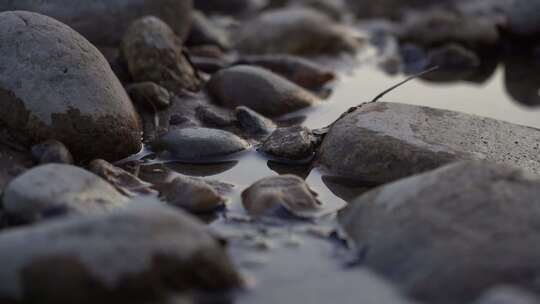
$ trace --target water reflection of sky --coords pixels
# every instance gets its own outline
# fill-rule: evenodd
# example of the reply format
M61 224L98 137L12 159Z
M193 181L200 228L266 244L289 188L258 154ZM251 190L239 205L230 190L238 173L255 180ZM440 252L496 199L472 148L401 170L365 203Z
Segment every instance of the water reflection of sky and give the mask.
M532 107L523 105L517 102L509 94L505 85L505 75L503 67L497 69L490 79L482 84L466 82L436 83L423 80L414 80L388 94L382 99L387 101L420 105L469 113L503 120L519 124L540 128L540 107ZM342 113L350 107L369 100L392 85L404 79L404 75L391 76L377 69L370 67L363 67L355 71L353 75L345 76L336 87L333 94L329 100L314 108L305 110L306 118L305 124L310 127L317 128L330 124ZM539 89L534 89L537 95Z

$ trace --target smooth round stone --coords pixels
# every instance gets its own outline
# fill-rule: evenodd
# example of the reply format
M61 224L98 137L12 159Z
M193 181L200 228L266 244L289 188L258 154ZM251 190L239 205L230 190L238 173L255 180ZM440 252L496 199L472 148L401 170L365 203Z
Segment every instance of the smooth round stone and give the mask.
M175 32L181 39L185 39L190 29L193 0L87 0L83 1L63 0L2 0L0 4L0 11L9 11L20 10L36 12L56 19L68 25L84 36L94 44L102 46L117 46L121 40L124 33L133 21L143 16L152 15L164 20Z
M67 26L51 18L39 14L27 12L2 12L0 16L0 109L0 122L22 143L29 146L51 139L62 141L78 160L98 157L116 161L137 152L141 145L141 130L136 113L130 100L121 84L112 71L108 63L101 53L83 37Z
M174 157L184 161L203 161L212 158L217 158L243 151L249 147L249 143L243 139L229 132L222 130L196 127L192 128L177 129L170 131L160 138L152 143L152 149L159 151L168 151Z
M0 298L7 303L108 304L121 303L165 303L164 298L174 293L190 294L195 291L219 291L241 287L243 281L222 245L203 223L180 210L164 206L155 200L140 199L130 202L130 207L107 214L94 215L83 218L66 218L4 232L0 236L0 257L4 263L0 270Z
M255 111L268 116L276 116L283 115L304 108L308 107L320 100L314 95L303 88L282 77L262 68L250 66L239 65L219 71L213 75L208 85L209 92L216 101L230 108L235 108L239 106L246 106Z
M14 179L6 187L3 198L3 207L8 217L12 217L18 221L27 222L33 222L44 218L62 215L85 215L104 212L125 206L127 198L123 196L111 185L96 175L78 167L62 164L48 164L33 168Z

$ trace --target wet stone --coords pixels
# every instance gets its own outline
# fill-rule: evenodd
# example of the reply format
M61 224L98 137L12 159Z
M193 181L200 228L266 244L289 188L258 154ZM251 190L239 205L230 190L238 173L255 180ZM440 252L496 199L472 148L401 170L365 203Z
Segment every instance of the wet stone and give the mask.
M11 181L5 189L3 199L3 206L6 216L16 223L26 223L33 222L48 218L67 215L86 215L109 212L114 209L125 207L128 199L122 195L112 186L96 175L83 169L74 166L62 164L46 164L34 168L22 174Z
M303 55L313 55L345 53L354 53L362 44L346 28L339 25L323 14L311 9L295 8L279 9L266 11L253 20L244 23L235 35L236 46L243 54L280 54Z
M111 160L121 159L137 152L141 145L140 135L141 129L131 102L120 82L113 73L108 63L99 51L80 35L65 25L51 18L32 12L0 12L0 94L0 121L19 143L29 146L51 139L56 139L65 144L77 160L99 157Z
M56 140L48 140L39 144L32 146L31 151L33 157L37 162L39 164L55 163L64 164L73 164L73 158L70 152L64 144Z
M536 295L529 291L523 290L522 289L508 286L501 286L490 289L483 294L474 304L536 304L540 303L540 299Z
M82 2L69 0L18 0L14 1L0 1L0 11L31 11L52 17L68 25L96 45L103 46L111 46L115 47L120 43L122 36L132 22L141 17L148 15L152 15L162 19L170 26L181 39L185 39L191 25L192 0L95 0Z
M152 82L142 82L140 83L136 83L128 86L126 89L131 98L133 102L150 110L151 111L155 111L159 109L165 109L170 105L170 101L171 97L169 92L164 88Z
M284 175L265 178L257 182L242 192L242 202L244 207L252 217L272 216L279 215L284 209L288 213L300 218L311 218L316 217L322 207L322 203L317 198L317 194L300 178L294 175Z
M0 235L0 249L3 265L0 271L0 297L8 302L25 303L102 303L106 304L132 302L136 299L136 303L160 302L172 292L217 291L241 287L242 280L220 243L209 231L205 225L183 212L153 201L130 202L130 207L107 214L94 215L83 218L71 218L48 222L40 225L11 230Z
M197 214L213 212L224 206L226 200L213 186L202 179L182 176L176 178L165 186L163 188L160 192L160 196L162 200L173 206L181 208L189 212Z
M259 113L270 116L278 116L308 107L319 101L318 97L284 78L264 69L250 66L239 65L230 68L224 69L214 74L208 84L208 88L209 92L215 101L229 108L235 108L238 106L246 106Z
M266 135L272 133L276 127L275 123L271 120L245 106L240 106L235 109L236 118L238 122L244 131L249 134L256 135Z
M193 11L193 20L190 34L186 42L186 46L214 45L219 47L220 49L225 50L229 49L231 47L231 43L227 32L205 16L203 12L197 11Z
M301 160L312 159L314 152L314 140L310 130L301 126L294 126L292 127L276 129L268 138L264 140L260 149L263 152L279 159L290 160Z
M243 139L227 131L205 128L196 127L192 128L185 128L172 130L151 144L153 150L160 151L168 151L174 157L184 161L193 161L198 162L206 160L210 158L216 158L230 155L244 150L249 148L249 144Z
M143 181L136 176L122 169L111 164L104 160L96 159L91 162L88 166L89 171L94 173L104 179L116 188L121 193L129 197L134 197L144 195L157 195L157 192L151 188L152 185Z
M457 44L450 44L441 47L430 50L427 55L430 66L437 66L443 70L448 70L473 69L479 67L481 63L478 55L471 51Z
M540 241L540 177L520 169L481 161L462 161L422 174L403 179L375 189L357 198L341 214L340 221L345 230L358 245L366 249L361 263L389 279L408 294L421 302L438 304L469 303L477 298L488 289L505 283L536 292L540 290L534 280L524 279L537 277L540 271L537 257L540 253L539 247L530 245Z
M234 117L230 112L209 106L202 105L196 108L196 114L198 119L204 124L209 126L218 127L227 127L235 124Z
M335 73L331 70L312 61L301 57L288 55L262 55L258 56L245 56L240 58L235 64L254 65L267 69L305 88L312 89L319 88L336 78Z
M401 178L433 169L457 160L470 159L484 159L498 163L521 167L532 173L540 174L540 156L537 149L540 138L540 131L537 129L468 114L413 105L378 102L364 105L334 123L321 145L318 162L330 175L346 177L361 182L385 183Z
M126 33L122 42L122 52L124 56L131 74L135 81L139 82L152 81L172 92L176 93L184 89L195 91L199 90L201 84L196 72L184 54L180 42L170 27L161 20L153 16L149 16L137 20L130 26Z
M472 49L482 49L494 47L500 39L497 25L488 19L462 15L445 10L427 10L429 11L412 14L409 16L401 27L399 36L400 40L417 44L424 47L436 47L448 43L458 43Z

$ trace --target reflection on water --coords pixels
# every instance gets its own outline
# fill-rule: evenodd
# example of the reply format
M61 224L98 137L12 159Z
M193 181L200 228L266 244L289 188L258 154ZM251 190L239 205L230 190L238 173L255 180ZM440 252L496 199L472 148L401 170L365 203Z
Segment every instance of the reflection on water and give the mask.
M355 295L349 291L355 288L355 272L344 271L344 246L337 246L331 240L336 227L333 212L343 207L347 201L370 189L373 185L352 185L337 178L325 176L308 165L284 165L270 160L252 149L225 162L210 165L170 163L147 166L145 179L171 179L178 174L201 176L236 185L235 189L229 194L230 200L226 212L210 220L212 227L227 237L230 242L230 250L240 268L254 279L254 289L235 300L236 303L289 303L304 302L311 297L318 303L340 301L353 303L355 299L346 297ZM427 79L415 80L399 88L382 99L388 101L421 105L476 114L540 128L540 108L529 107L539 104L540 68L515 60L507 60L504 64L487 66L479 72L462 74L458 77L446 74L432 75ZM260 179L277 174L295 174L305 179L310 186L318 192L326 212L330 214L312 222L277 219L273 222L252 222L247 216L241 204L241 191ZM295 121L314 129L327 126L349 108L370 100L381 92L404 79L404 75L390 76L371 66L362 66L352 74L342 76L331 97L319 105L284 117L286 124Z

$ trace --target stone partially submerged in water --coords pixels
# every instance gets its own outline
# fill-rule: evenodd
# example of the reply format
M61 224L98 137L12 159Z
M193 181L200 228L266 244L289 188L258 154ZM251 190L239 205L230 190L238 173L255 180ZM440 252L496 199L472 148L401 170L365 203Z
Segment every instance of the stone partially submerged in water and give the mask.
M213 75L208 85L209 92L215 100L221 104L230 108L234 108L238 106L246 106L264 115L273 116L277 116L308 107L319 101L319 98L306 90L282 77L262 68L249 66L239 65L219 71Z
M284 209L293 215L302 218L313 218L319 215L322 208L322 204L317 198L317 194L300 178L294 175L284 175L265 178L257 182L242 192L242 202L249 214L255 217L270 216L280 212L280 209Z
M61 164L48 164L33 168L14 179L7 185L3 198L3 208L8 218L12 218L14 222L34 222L46 218L67 215L85 215L108 212L114 209L125 207L128 199L123 196L104 180L88 171L74 166Z
M311 130L301 126L292 126L294 127L282 128L278 128L267 138L263 142L260 150L267 154L278 158L278 159L295 161L306 160L311 160L315 151L314 140Z
M211 158L217 158L227 156L244 150L249 147L249 143L243 139L229 132L217 129L196 127L192 128L187 128L171 130L160 138L152 143L152 149L159 151L168 151L174 157L182 161L193 161L198 162L207 160Z
M310 9L293 8L267 11L263 13L256 18L243 24L236 35L236 47L245 54L277 54L310 55L333 54L344 52L353 53L362 46L359 40L351 34L348 29L337 24L325 15Z
M358 245L366 249L362 264L390 279L409 295L423 302L438 304L469 303L487 289L503 284L513 285L538 292L540 287L529 278L536 278L540 273L539 255L540 247L533 245L540 241L540 177L515 168L478 161L464 161L380 187L356 199L342 214L340 220L346 231Z
M486 159L494 162L521 167L532 173L540 174L540 131L537 129L473 115L412 105L379 102L363 105L334 123L324 140L320 149L319 163L333 175L346 177L362 182L386 183L404 177L436 168L456 160L467 159Z
M192 0L100 0L84 1L62 0L2 0L0 4L0 11L31 11L52 17L68 25L84 36L93 43L97 45L116 46L120 43L122 36L132 22L138 18L148 15L152 15L162 19L172 27L178 36L184 39L189 31L191 22Z
M141 129L135 111L124 89L101 53L84 38L67 26L46 16L28 12L1 12L0 17L0 84L0 123L13 133L15 139L27 145L35 144L50 139L55 139L64 143L78 160L98 157L114 160L126 157L139 151L141 143L140 137Z
M107 304L133 302L139 303L160 300L172 293L198 290L213 291L240 287L243 281L220 243L202 223L181 211L161 205L157 202L145 200L141 202L132 202L128 208L104 215L95 215L84 218L62 219L27 228L15 229L0 235L0 255L2 262L0 273L0 298L17 303L79 303L83 304L102 303Z
M160 193L161 198L169 204L173 206L181 208L192 213L208 213L216 211L219 208L224 206L226 199L211 185L202 179L183 176L179 176L168 184L164 186Z

